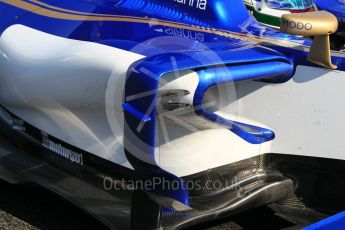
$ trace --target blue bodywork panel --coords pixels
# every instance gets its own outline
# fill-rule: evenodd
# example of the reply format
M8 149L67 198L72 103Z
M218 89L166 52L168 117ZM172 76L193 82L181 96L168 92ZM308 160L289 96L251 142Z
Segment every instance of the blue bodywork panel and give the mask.
M321 221L310 226L303 228L303 230L340 230L344 229L345 223L345 212L343 212L338 214Z

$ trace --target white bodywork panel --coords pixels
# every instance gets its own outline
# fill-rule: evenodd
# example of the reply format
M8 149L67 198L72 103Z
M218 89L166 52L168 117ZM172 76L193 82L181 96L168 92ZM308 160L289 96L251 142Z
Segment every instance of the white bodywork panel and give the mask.
M268 128L274 131L276 136L273 141L259 145L251 145L231 132L221 127L191 132L179 139L173 140L167 145L162 145L161 155L166 155L160 163L168 169L176 167L177 171L187 173L208 167L212 168L222 164L221 162L239 161L260 154L275 153L338 159L345 160L345 144L342 131L345 130L345 108L343 100L345 99L342 89L345 85L345 76L344 72L314 67L298 66L295 76L288 82L281 84L270 84L252 81L247 81L231 85L227 91L234 91L233 95L228 95L230 102L226 107L225 103L220 111L215 111L218 115L233 120ZM177 127L176 123L172 122L171 127ZM173 160L173 156L180 156ZM175 166L170 163L175 162Z
M173 111L160 111L159 116L159 151L156 151L156 159L160 166L167 171L173 172L178 176L183 176L192 174L253 157L258 155L262 152L270 152L270 142L256 145L249 143L232 132L227 128L210 122L196 115L193 108L188 109ZM233 84L213 88L206 93L206 98L211 98L203 105L207 108L214 103L219 103L218 107L223 107L229 104L229 101L236 98L236 91ZM187 89L192 93L179 101L183 103L193 104L193 98L189 95L194 95L200 79L196 73L192 72L190 73L184 73L185 75L177 80L165 85L160 88L165 90L170 88L181 89ZM215 113L228 119L248 123L262 127L266 127L265 125L256 121L246 119L238 114L237 104L230 104L225 113L217 109L213 109Z
M276 137L272 144L272 152L277 153L330 158L345 160L345 144L343 132L345 129L345 110L344 101L345 73L340 71L333 71L326 69L314 67L298 66L295 76L287 83L274 85L256 82L248 82L237 84L237 90L239 98L242 98L237 102L243 105L240 113L247 117L269 125L276 132Z
M0 69L0 101L2 105L27 122L53 136L79 148L126 167L132 168L124 155L123 146L123 113L122 108L125 79L128 68L132 63L144 57L131 52L89 42L77 41L51 35L20 25L16 25L9 28L0 36ZM164 122L169 133L174 135L173 140L163 140L155 155L158 165L177 176L184 176L252 157L260 154L260 145L254 145L250 144L224 128L218 126L189 130L189 133L184 132L185 127L178 125L173 122ZM192 92L186 96L184 103L192 103L194 92L198 83L198 75L191 71L181 73L175 80L164 85L160 90L182 88ZM191 113L192 120L199 120L205 124L204 120Z
M94 43L67 39L51 35L19 25L8 28L0 37L0 103L12 112L32 125L68 143L125 167L132 168L125 156L123 149L123 133L124 121L122 107L126 73L130 64L144 57L135 53ZM276 140L259 145L252 145L225 128L211 123L195 115L192 109L182 111L159 111L157 124L158 142L155 159L160 167L178 176L185 176L270 152L326 157L344 159L342 152L345 148L341 133L345 127L343 119L345 112L341 99L342 92L338 90L345 81L344 75L336 71L300 66L294 78L287 83L274 85L256 82L245 82L208 91L209 98L216 97L221 106L213 112L229 119L271 129L276 133ZM181 99L183 103L192 104L195 90L198 84L198 75L191 71L182 71L175 80L162 85L160 90L179 89L189 90L190 94Z
M122 50L89 42L78 41L62 38L44 33L21 25L15 25L8 28L0 37L0 82L0 103L12 112L32 125L68 143L106 159L127 167L131 167L124 154L122 141L123 135L123 115L121 107L126 74L129 66L134 62L142 58L140 55Z
M279 18L284 14L288 14L291 12L287 10L274 9L270 8L265 4L262 4L262 7L260 12L259 13L265 14L271 16L273 16Z

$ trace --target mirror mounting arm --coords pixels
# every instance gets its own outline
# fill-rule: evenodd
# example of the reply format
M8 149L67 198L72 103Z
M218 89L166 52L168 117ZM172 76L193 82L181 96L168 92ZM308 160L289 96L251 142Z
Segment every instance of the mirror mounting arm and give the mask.
M280 28L281 32L294 35L314 37L312 46L311 46L307 60L312 63L328 68L336 70L337 66L332 64L331 58L330 41L329 35L337 31L338 27L338 21L336 17L332 14L325 11L316 11L318 12L313 12L294 14L286 14L282 16L281 24Z

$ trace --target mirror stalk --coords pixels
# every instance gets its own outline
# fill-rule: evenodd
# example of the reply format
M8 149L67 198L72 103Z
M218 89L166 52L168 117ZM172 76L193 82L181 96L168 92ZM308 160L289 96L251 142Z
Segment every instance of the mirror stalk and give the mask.
M312 46L309 53L307 60L312 63L331 69L336 69L337 67L336 65L332 64L331 60L330 41L329 35L320 35L314 37Z

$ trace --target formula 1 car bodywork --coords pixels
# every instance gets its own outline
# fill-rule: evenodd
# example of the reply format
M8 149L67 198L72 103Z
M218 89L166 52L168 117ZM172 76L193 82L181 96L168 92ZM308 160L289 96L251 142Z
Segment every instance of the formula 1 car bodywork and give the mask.
M310 12L318 10L324 10L330 12L338 18L339 24L338 32L331 36L331 46L333 50L343 51L345 43L344 41L345 37L344 31L345 27L345 2L342 0L331 0L329 1L319 0L255 0L257 1L250 0L243 0L247 8L252 15L260 22L275 29L279 29L281 16L287 13L299 13Z
M345 28L345 1L341 0L332 0L328 1L318 0L314 0L314 2L317 6L318 9L323 10L330 12L336 16L338 18L339 22L339 30L344 30Z
M345 2L342 0L332 0L328 1L322 0L255 0L257 1L249 0L243 0L246 6L249 11L259 22L276 29L279 29L281 21L281 16L288 13L297 13L310 12L318 10L324 10L330 12L338 18L339 24L338 32L331 36L331 46L333 50L339 50L341 51L345 49L344 44L345 46L344 38L345 40L344 28L345 30Z
M260 25L250 16L241 0L226 1L218 0L207 1L113 0L44 0L0 0L0 98L1 142L0 177L14 183L33 182L58 193L102 220L111 228L180 228L219 218L262 205L268 205L280 215L297 224L306 224L343 209L344 145L342 131L345 126L342 88L345 82L345 54L329 50L328 32L337 30L332 15L310 15L301 14L300 18L286 18L282 26L285 31L295 35L316 36L317 50L309 41L297 36L284 34ZM296 31L290 23L295 21L306 29ZM330 20L328 25L317 23L321 20Z
M338 50L344 50L345 48L345 1L341 0L332 0L328 1L318 0L314 0L314 1L316 5L319 10L324 10L330 12L338 18L339 25L338 32L332 35L332 48Z
M247 8L254 17L260 22L268 26L275 28L279 28L280 24L280 19L283 14L290 13L296 13L311 12L317 10L312 0L243 0Z

